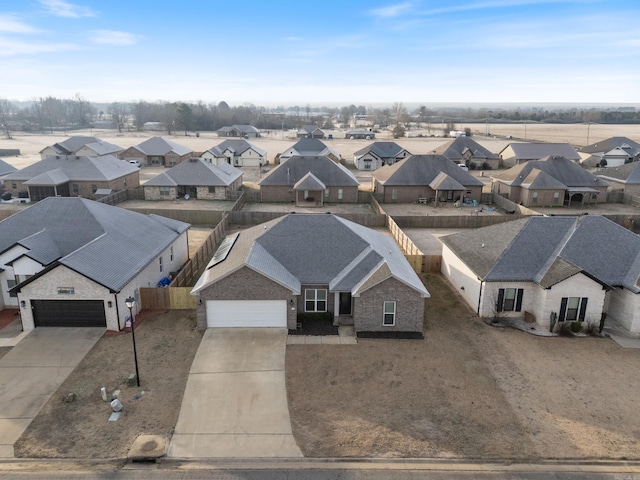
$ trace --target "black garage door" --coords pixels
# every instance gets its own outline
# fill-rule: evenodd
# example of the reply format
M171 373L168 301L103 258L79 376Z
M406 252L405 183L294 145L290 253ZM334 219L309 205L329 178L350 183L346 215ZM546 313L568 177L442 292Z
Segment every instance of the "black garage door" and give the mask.
M35 326L95 327L106 327L106 321L103 301L83 300L31 300Z

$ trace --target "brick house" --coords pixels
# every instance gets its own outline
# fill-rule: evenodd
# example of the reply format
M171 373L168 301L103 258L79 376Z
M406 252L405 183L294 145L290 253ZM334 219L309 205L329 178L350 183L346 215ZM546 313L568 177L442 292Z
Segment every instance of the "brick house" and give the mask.
M562 156L573 162L580 162L581 158L579 154L571 144L567 143L553 143L533 142L531 143L512 143L506 146L499 154L501 166L509 167L530 161L538 160L550 156Z
M471 138L464 135L462 135L438 147L434 151L435 154L443 155L458 164L461 164L475 168L481 169L487 166L491 169L499 169L500 157L496 154L490 151Z
M150 138L139 144L128 148L119 154L119 158L126 160L139 160L142 166L165 166L170 167L178 164L194 156L194 152L189 148L178 144L170 140L158 136Z
M43 159L49 156L64 155L89 156L118 155L124 149L117 145L106 142L96 137L88 136L71 136L65 140L46 147L40 151L41 158Z
M336 325L353 325L359 335L375 332L392 336L400 334L423 335L424 299L429 297L429 293L406 260L393 238L334 215L290 214L233 235L225 239L191 292L198 296L197 318L198 328L217 327L278 327L297 329L297 313L330 313Z
M294 187L305 176L310 173L325 187L323 194L323 203L357 203L359 182L352 173L342 165L335 162L325 156L293 156L272 170L259 182L262 202L295 202L297 197ZM302 197L309 197L309 194Z
M145 200L173 200L179 197L185 197L193 199L216 200L227 200L237 193L242 186L242 171L228 164L213 165L200 158L192 158L187 161L181 163L151 179L143 185Z
M314 125L305 125L298 130L296 134L297 138L311 138L324 139L325 135L324 131L319 128L318 126Z
M608 183L612 190L622 190L625 194L637 196L640 195L640 160L632 163L628 163L621 166L603 169L596 172L596 175L601 179Z
M0 222L0 308L9 307L19 308L24 332L42 326L104 327L110 330L122 330L129 315L124 299L133 296L136 300L135 313L140 308L138 288L154 286L163 278L181 269L188 260L188 224L155 215L145 215L82 198L49 197Z
M464 197L472 200L481 201L483 183L461 168L455 163L442 155L413 155L392 165L386 165L372 173L372 179L374 192L379 193L384 203L407 203L436 201L437 202L455 202Z
M381 142L375 142L355 152L353 162L355 167L359 170L368 170L373 171L385 165L391 165L411 155L408 151L396 143L380 141Z
M200 157L210 163L217 165L225 163L238 167L261 167L267 163L267 152L264 150L244 140L228 139L204 152Z
M51 156L4 177L4 186L15 198L26 191L31 201L38 201L51 196L95 198L96 190L101 189L117 191L139 186L139 172L138 168L111 155L97 157L65 156Z
M478 315L485 318L506 317L527 318L549 329L551 312L556 312L558 322L578 322L599 324L602 314L607 313L607 322L614 322L629 333L640 333L640 237L621 226L599 215L579 216L531 217L443 237L442 272L457 291Z
M251 125L235 125L231 126L227 126L220 128L217 132L218 137L228 137L251 138L256 138L260 137L260 130L255 127Z

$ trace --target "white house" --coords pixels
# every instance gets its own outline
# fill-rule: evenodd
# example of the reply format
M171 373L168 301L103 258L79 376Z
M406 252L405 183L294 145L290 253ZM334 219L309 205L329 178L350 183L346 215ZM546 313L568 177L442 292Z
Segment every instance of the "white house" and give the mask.
M604 217L591 215L578 217L532 217L443 237L442 272L470 306L482 317L489 318L502 316L527 318L549 328L552 311L557 314L557 322L570 322L599 323L603 313L607 313L607 321L615 322L630 333L640 333L640 284L640 237Z
M244 140L234 140L230 139L224 141L218 145L211 148L203 153L200 158L214 165L219 165L226 163L238 167L260 167L267 163L267 152L264 150Z
M375 170L385 165L390 165L411 155L408 151L394 142L382 142L375 142L355 152L353 162L355 167L359 170Z
M181 269L188 259L188 224L155 215L145 215L81 198L50 197L0 222L0 307L16 307L20 309L23 329L29 331L39 326L103 326L110 330L122 330L129 314L125 299L131 296L137 300L136 313L139 307L139 287L154 287L161 279Z

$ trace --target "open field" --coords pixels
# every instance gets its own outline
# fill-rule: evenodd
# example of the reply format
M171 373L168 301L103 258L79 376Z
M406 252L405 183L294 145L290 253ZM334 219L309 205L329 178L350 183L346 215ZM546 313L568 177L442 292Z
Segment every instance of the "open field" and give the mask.
M427 302L425 340L359 339L357 345L310 345L288 346L286 362L287 386L293 432L303 454L314 457L423 457L497 459L594 459L639 459L640 419L637 412L640 384L634 380L640 367L639 351L623 349L607 338L550 338L536 337L518 330L500 329L486 325L466 306L440 274L427 275L424 281L432 296Z

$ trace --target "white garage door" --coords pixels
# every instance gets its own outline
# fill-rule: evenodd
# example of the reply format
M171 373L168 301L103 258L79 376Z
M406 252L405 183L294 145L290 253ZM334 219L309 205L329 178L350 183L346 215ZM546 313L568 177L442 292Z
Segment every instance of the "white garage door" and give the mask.
M240 301L236 300L210 300L206 302L207 325L209 327L287 327L287 312L285 300L264 300L256 301L244 300Z

